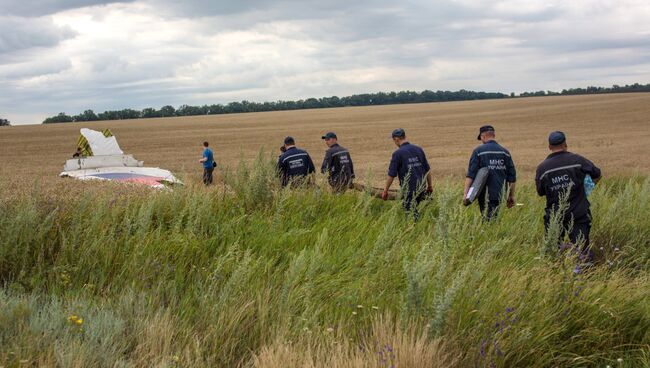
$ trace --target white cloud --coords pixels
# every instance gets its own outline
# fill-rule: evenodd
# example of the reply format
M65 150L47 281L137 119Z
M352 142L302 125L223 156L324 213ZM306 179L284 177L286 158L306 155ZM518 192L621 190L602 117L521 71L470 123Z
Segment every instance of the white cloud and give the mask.
M144 0L131 2L94 2L92 7L73 1L54 7L46 1L41 12L17 11L10 15L12 36L0 36L0 80L6 88L0 91L0 116L13 120L41 116L31 123L61 111L76 113L92 107L95 111L168 105L218 103L245 99L257 101L300 98L405 89L467 89L508 92L513 91L557 89L594 84L647 82L650 75L650 3L635 0L571 1L498 0L481 2L461 0L389 2L385 0L353 2L335 0L328 2L284 0L238 2Z

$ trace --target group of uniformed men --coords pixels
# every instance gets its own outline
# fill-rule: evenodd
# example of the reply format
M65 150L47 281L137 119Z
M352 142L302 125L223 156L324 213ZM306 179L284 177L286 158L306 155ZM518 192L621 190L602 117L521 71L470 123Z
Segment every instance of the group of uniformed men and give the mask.
M588 248L591 223L590 205L583 185L588 174L596 183L601 177L600 169L582 156L568 152L565 134L556 130L549 135L548 141L551 154L538 166L535 179L538 194L547 198L544 218L545 230L550 226L552 213L559 210L563 194L568 206L562 218L562 239L565 231L569 230L569 239L574 244L582 243L584 247L580 250L585 258L591 259L592 255ZM504 198L508 209L516 205L515 194L516 170L510 152L496 141L495 128L489 124L480 128L478 138L482 143L471 153L464 188L465 199L480 169L487 168L488 172L487 181L477 198L481 212L488 221L496 215ZM395 177L398 177L402 190L403 209L417 220L417 205L431 195L433 188L429 163L423 150L407 140L405 131L400 128L393 131L391 136L397 148L392 155L384 188L381 197L386 200ZM321 168L321 173L327 174L329 184L339 193L350 187L355 176L353 163L349 151L338 143L337 134L329 132L321 137L328 147ZM285 137L277 165L282 186L302 184L315 171L315 167L307 151L297 148L293 137ZM209 163L202 161L209 170L213 166Z

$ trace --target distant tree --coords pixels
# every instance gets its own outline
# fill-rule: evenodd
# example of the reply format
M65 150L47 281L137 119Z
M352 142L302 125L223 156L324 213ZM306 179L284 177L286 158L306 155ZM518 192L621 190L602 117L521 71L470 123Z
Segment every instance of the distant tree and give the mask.
M9 120L7 119L0 118L0 126L10 126L11 124Z
M43 122L43 124L58 123L72 122L73 118L63 112L62 112L57 115L53 117L46 118Z
M461 89L457 91L425 90L420 92L410 91L368 93L341 97L336 96L328 97L302 99L293 101L253 102L245 100L231 102L225 105L220 104L204 105L200 106L182 105L176 109L170 105L163 106L159 111L153 108L146 108L141 111L130 109L107 111L96 114L90 109L81 114L70 117L64 113L45 119L44 123L56 123L74 121L114 120L159 117L187 116L287 110L295 110L311 108L321 108L416 103L494 99L516 97L515 93L506 94L495 92L479 92ZM560 92L546 91L523 92L518 95L522 97L566 95L643 92L650 92L650 84L643 85L636 83L631 85L606 87L589 86L585 88L578 88L564 89Z
M161 107L160 112L162 117L168 117L175 116L175 108L172 106L168 105Z
M154 108L146 108L141 111L140 117L145 118L151 118L162 117L162 112L157 110Z
M72 118L75 122L84 121L95 121L99 120L99 117L95 114L93 110L85 110L82 114L76 115Z

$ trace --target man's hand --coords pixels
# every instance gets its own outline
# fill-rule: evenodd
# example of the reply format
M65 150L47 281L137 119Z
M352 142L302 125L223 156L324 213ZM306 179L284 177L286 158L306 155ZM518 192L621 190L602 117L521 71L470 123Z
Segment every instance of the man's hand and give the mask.
M433 188L430 186L428 186L426 191L428 195L429 194L432 194L433 192Z
M388 190L384 189L381 194L381 199L385 201L388 199Z
M513 208L515 206L516 202L514 196L509 196L507 200L507 208Z

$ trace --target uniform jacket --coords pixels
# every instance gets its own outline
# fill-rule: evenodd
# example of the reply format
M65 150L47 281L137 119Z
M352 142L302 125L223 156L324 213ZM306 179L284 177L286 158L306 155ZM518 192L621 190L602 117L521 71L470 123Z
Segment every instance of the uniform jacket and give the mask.
M354 178L354 170L352 160L348 150L336 143L327 150L321 167L321 173L328 173L330 183L342 183L349 182L350 178Z
M585 193L584 184L585 177L588 173L593 179L597 179L601 177L601 170L590 161L579 155L569 152L563 151L550 154L538 167L536 171L536 185L537 191L540 196L546 196L546 216L549 216L551 211L558 208L560 200L560 195L568 190L568 201L569 207L565 216L572 216L577 220L589 214L589 210L590 204Z
M423 191L426 187L426 176L430 169L430 167L423 150L418 146L405 142L393 153L387 174L392 177L399 177L400 183L402 187L406 187L408 191L405 196L408 198L419 191Z
M279 157L277 167L278 165L278 171L282 181L282 185L285 186L293 179L300 177L304 177L311 173L315 173L315 167L308 153L301 149L295 147L291 147Z
M512 183L516 182L516 171L515 166L509 151L500 145L495 140L491 140L477 147L473 152L470 158L467 176L469 178L474 179L479 170L484 167L488 167L489 173L486 185L487 190L490 200L499 202L505 182ZM479 196L485 195L481 193Z

